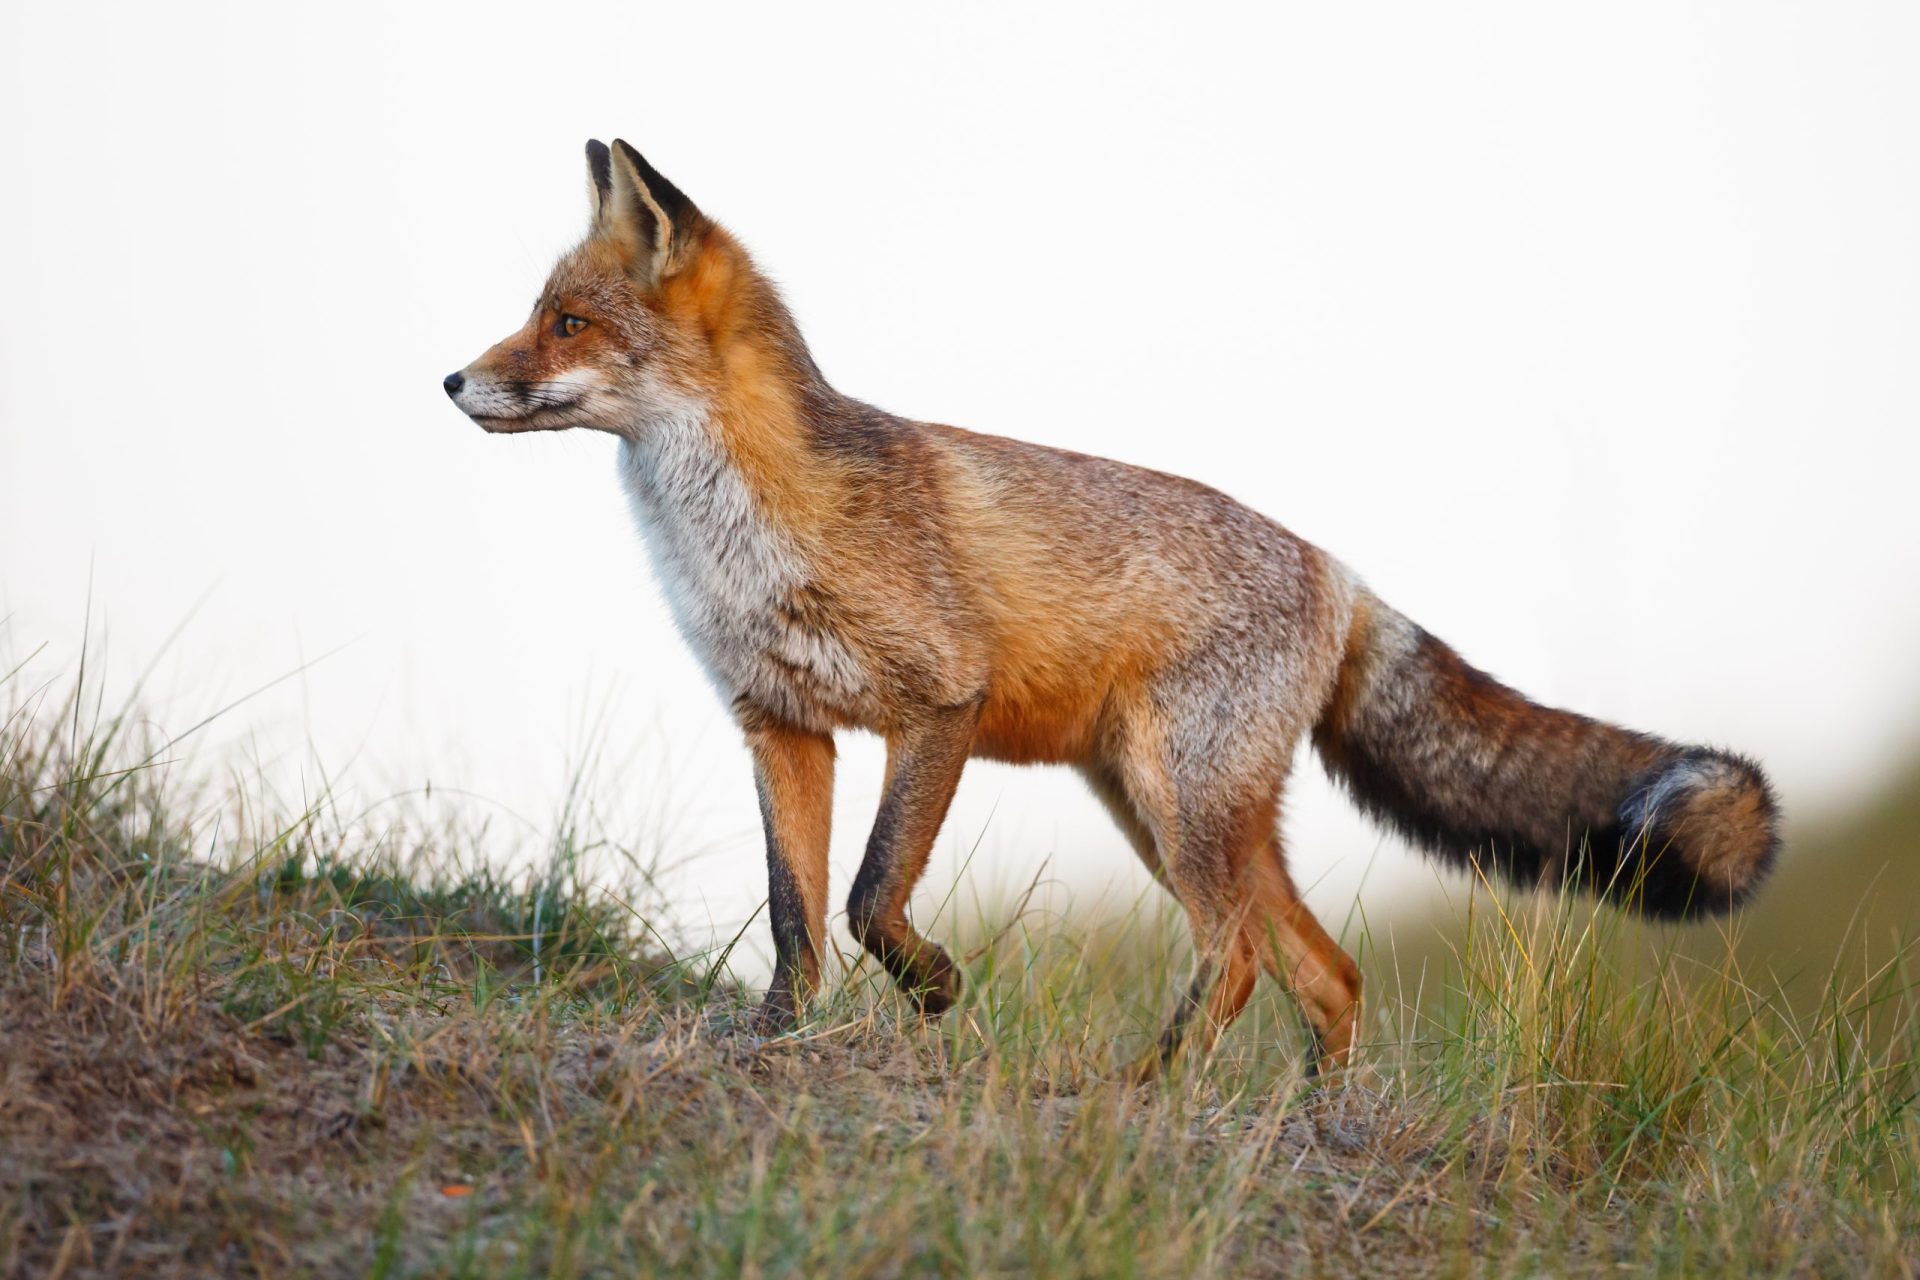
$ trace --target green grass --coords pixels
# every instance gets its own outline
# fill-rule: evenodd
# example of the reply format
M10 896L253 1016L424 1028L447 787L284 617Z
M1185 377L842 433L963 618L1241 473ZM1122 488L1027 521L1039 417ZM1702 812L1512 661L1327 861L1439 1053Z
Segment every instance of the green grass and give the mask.
M989 913L972 925L966 1002L937 1026L920 1027L870 966L850 965L800 1034L765 1043L738 1030L746 999L719 955L679 953L649 922L659 912L642 865L582 873L583 852L605 841L569 816L534 869L509 878L476 861L456 833L339 818L327 804L283 815L239 779L198 780L156 760L131 717L106 715L77 694L60 706L22 695L0 730L0 1271L10 1274L779 1275L1585 1274L1906 1275L1920 1262L1915 994L1905 945L1882 938L1807 985L1778 984L1711 926L1687 936L1550 896L1473 894L1447 959L1403 972L1392 949L1359 937L1371 994L1360 1066L1331 1082L1303 1079L1300 1028L1282 993L1264 990L1214 1055L1152 1091L1121 1087L1114 1072L1155 1033L1186 962L1174 920L1146 907L1123 919L1049 920Z

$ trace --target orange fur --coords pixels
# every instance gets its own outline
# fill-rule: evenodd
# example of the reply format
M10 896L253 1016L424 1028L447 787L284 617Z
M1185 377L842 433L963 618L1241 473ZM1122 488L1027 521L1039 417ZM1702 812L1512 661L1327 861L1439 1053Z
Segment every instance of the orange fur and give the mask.
M1579 824L1613 837L1627 821L1684 846L1657 886L1670 906L1696 874L1721 906L1755 881L1770 853L1775 810L1759 772L1724 754L1683 748L1538 706L1480 673L1385 606L1323 552L1204 485L1119 463L897 418L838 393L821 375L777 293L734 240L625 143L588 145L594 220L588 237L558 264L526 326L447 382L449 393L488 430L595 428L621 437L623 472L683 629L739 718L753 753L767 834L778 973L765 1009L768 1026L787 1025L820 977L833 730L854 727L886 737L887 788L847 910L856 936L932 1014L959 995L958 969L907 921L906 906L968 757L1074 765L1090 782L1144 862L1188 911L1200 963L1150 1071L1190 1038L1204 1045L1241 1010L1261 966L1297 995L1326 1062L1346 1062L1358 1027L1359 971L1303 905L1285 869L1277 805L1298 742L1311 731L1324 759L1370 809L1449 855L1508 839L1510 872L1546 875L1548 837Z

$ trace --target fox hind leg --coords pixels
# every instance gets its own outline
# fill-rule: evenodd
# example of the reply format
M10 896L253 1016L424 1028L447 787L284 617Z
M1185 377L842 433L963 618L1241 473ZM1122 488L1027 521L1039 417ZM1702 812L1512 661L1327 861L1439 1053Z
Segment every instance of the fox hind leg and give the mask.
M1094 794L1101 802L1141 861L1162 887L1172 891L1152 830L1137 810L1118 771L1103 764L1083 767L1080 771Z
M1300 1007L1312 1037L1311 1070L1346 1065L1358 1025L1360 977L1357 967L1312 915L1287 874L1278 827L1279 800L1290 752L1261 768L1209 769L1199 777L1178 779L1151 737L1136 729L1114 763L1085 769L1088 781L1156 878L1182 902L1194 933L1196 972L1153 1052L1134 1065L1135 1079L1152 1078L1185 1049L1208 1049L1244 1007L1262 966L1287 988Z
M1267 971L1295 997L1310 1028L1314 1052L1308 1066L1315 1075L1324 1066L1339 1069L1349 1062L1359 1026L1361 977L1358 966L1326 931L1299 896L1286 869L1282 844L1276 834L1268 848L1260 852L1245 870L1250 909L1243 927L1246 940Z
M1350 1061L1359 1025L1361 977L1357 966L1310 912L1287 876L1277 839L1255 847L1238 876L1238 904L1226 911L1188 908L1198 956L1194 976L1152 1053L1135 1065L1131 1073L1137 1081L1154 1077L1184 1050L1206 1052L1244 1008L1262 967L1287 989L1302 1012L1311 1039L1308 1074L1345 1067ZM1219 942L1220 932L1229 932L1231 940Z
M1194 940L1196 967L1153 1051L1135 1063L1128 1074L1137 1081L1155 1077L1183 1050L1207 1050L1242 1010L1258 978L1259 959L1246 928L1248 905L1237 887L1251 858L1270 841L1279 784L1248 790L1217 774L1180 779L1154 733L1155 720L1136 721L1112 764L1086 769L1088 779L1142 859L1185 908Z

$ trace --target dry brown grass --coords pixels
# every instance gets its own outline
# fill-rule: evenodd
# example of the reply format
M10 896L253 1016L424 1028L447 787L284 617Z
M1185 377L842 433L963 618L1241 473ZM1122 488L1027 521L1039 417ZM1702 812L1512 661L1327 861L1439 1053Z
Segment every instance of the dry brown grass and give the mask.
M197 790L165 768L130 768L148 752L68 707L22 706L0 735L0 1269L16 1274L530 1274L1069 1275L1573 1273L1910 1274L1919 1255L1914 999L1903 953L1798 1005L1736 966L1678 959L1662 934L1567 901L1484 901L1450 970L1402 982L1377 964L1365 1066L1319 1088L1302 1079L1293 1015L1269 992L1214 1056L1152 1092L1120 1087L1110 1070L1152 1032L1181 960L1162 920L1014 923L970 957L968 1001L938 1027L919 1027L870 971L854 971L800 1035L764 1043L736 1029L742 998L714 957L672 956L646 925L644 877L580 876L577 832L565 825L551 861L515 882L460 863L450 839L338 821L321 808L282 819L241 789ZM249 833L210 862L203 855L214 822Z

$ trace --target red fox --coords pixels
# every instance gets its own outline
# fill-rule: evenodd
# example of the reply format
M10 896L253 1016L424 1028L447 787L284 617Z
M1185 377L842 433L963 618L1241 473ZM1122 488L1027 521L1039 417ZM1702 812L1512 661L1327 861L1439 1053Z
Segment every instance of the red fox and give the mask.
M1754 762L1719 749L1684 746L1536 704L1484 674L1371 593L1349 569L1271 520L1196 482L1108 460L896 417L838 392L820 372L783 301L737 241L624 141L587 143L591 229L553 270L524 326L443 383L454 404L490 433L594 428L619 437L619 473L678 626L740 724L751 752L766 837L776 974L755 1019L768 1033L791 1027L822 977L835 730L860 727L885 737L885 792L846 909L853 934L931 1019L954 1004L962 984L952 959L910 925L906 908L969 757L1073 766L1107 807L1136 853L1187 912L1198 960L1189 986L1139 1076L1160 1070L1184 1045L1208 1045L1245 1005L1262 967L1296 995L1313 1033L1313 1066L1345 1066L1359 1025L1360 971L1305 907L1287 870L1278 817L1282 789L1303 736L1363 809L1435 855L1525 884L1572 882L1665 918L1725 911L1751 893L1778 854L1778 811L1770 785Z

